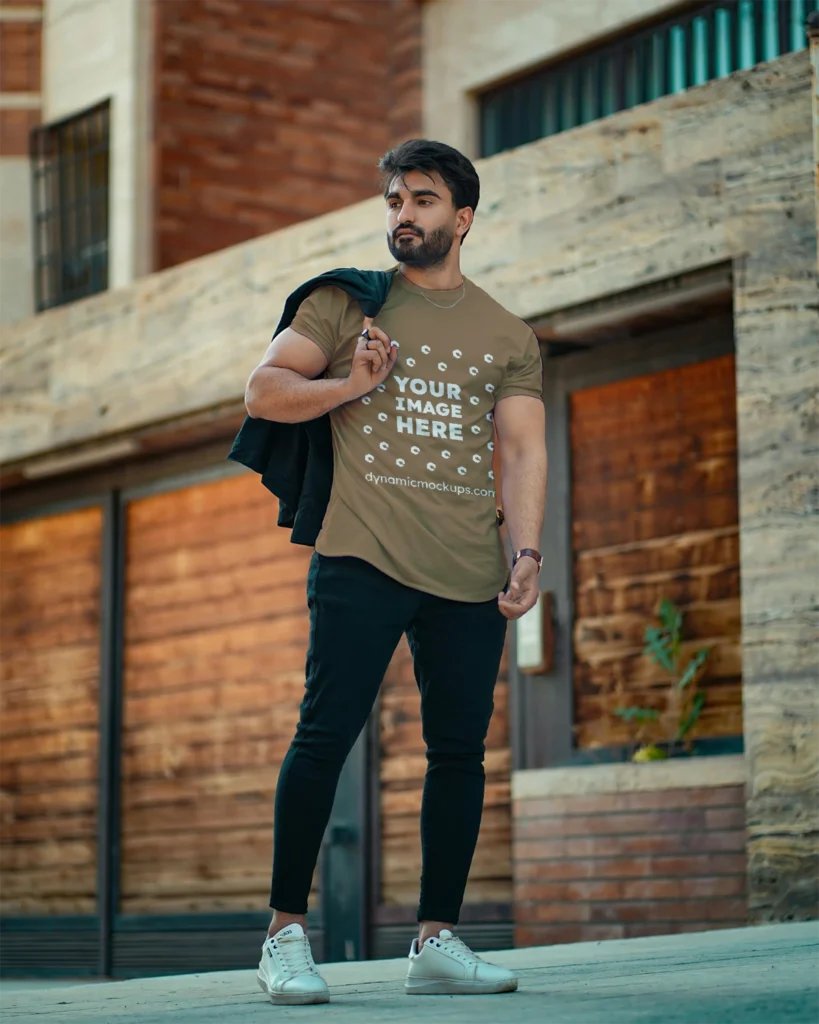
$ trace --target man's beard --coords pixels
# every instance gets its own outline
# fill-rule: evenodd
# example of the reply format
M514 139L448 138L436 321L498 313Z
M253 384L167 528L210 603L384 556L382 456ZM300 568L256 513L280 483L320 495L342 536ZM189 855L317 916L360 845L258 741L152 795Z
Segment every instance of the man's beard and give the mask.
M442 265L445 261L452 247L454 240L454 231L440 226L427 234L418 228L411 228L421 240L420 243L410 241L403 243L395 239L395 234L387 236L388 247L393 258L403 265L427 269ZM401 230L409 230L405 227L396 229L396 233Z

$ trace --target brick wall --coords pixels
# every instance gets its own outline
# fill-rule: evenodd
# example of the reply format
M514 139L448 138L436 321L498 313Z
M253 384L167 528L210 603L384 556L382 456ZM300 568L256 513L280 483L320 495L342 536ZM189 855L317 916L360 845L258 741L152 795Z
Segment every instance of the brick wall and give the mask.
M4 101L0 104L0 156L26 156L29 150L28 141L30 130L40 123L42 0L18 0L13 4L8 0L0 0L0 93Z
M745 797L742 784L699 788L552 796L515 800L513 807L514 883L517 945L534 945L605 939L742 926L747 923Z
M155 269L164 268L370 197L377 188L376 160L395 142L419 134L421 126L420 0L176 0L156 4L155 65L155 156L156 216Z

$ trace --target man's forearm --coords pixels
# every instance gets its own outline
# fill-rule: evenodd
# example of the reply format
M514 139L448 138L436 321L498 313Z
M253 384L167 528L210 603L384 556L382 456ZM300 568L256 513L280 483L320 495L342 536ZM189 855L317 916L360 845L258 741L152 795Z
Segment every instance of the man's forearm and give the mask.
M547 472L547 460L545 446L537 446L508 457L504 455L502 463L502 495L505 520L513 549L530 548L539 549L540 545L545 511Z
M347 378L309 380L294 371L276 367L258 367L251 376L246 389L245 402L250 417L285 423L298 423L317 418L354 398Z

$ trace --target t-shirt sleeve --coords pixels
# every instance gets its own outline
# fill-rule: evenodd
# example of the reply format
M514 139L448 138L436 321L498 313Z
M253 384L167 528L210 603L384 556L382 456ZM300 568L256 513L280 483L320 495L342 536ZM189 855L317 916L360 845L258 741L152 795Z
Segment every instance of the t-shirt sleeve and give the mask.
M348 296L343 290L332 286L315 289L301 304L290 326L294 330L312 340L320 349L330 364L340 341L342 318L348 304Z
M504 398L516 396L542 397L543 386L542 363L539 343L534 332L530 331L524 348L510 358L501 384L494 397L496 403Z

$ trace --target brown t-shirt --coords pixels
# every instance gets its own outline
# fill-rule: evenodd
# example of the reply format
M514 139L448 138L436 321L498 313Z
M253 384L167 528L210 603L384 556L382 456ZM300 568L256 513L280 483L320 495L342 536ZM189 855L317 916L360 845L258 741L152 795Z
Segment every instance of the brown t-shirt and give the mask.
M396 274L386 302L374 323L399 344L399 359L385 383L369 394L330 412L335 456L332 495L315 550L326 556L357 556L407 586L450 599L472 602L488 601L503 588L508 570L496 521L496 500L492 468L494 404L513 395L542 396L541 360L537 340L531 328L470 281L454 291L424 291ZM302 304L291 327L316 343L328 360L327 377L347 378L364 318L359 304L339 288L326 287L313 292Z

